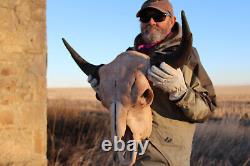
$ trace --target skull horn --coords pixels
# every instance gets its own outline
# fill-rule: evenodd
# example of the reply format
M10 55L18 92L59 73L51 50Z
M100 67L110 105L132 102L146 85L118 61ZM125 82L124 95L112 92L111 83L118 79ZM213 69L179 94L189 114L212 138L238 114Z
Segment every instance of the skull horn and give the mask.
M68 43L63 37L62 39L64 44L67 49L70 53L72 57L81 69L86 75L90 75L90 74L95 78L96 78L99 83L99 72L98 74L99 68L104 64L99 65L95 65L91 64L82 58Z
M192 48L192 34L190 30L189 25L186 18L185 13L184 11L181 11L182 25L182 33L183 33L181 42L179 47L177 51L176 50L174 57L175 55L178 59L177 61L173 66L174 68L178 68L182 66L187 63L188 60L191 54Z
M182 25L182 37L181 42L178 48L173 54L165 56L159 55L157 57L157 55L151 58L151 65L155 65L159 66L161 62L165 62L171 66L176 69L181 67L186 64L191 54L192 48L192 43L193 39L192 38L192 34L190 30L189 25L186 18L185 13L182 9L181 13Z

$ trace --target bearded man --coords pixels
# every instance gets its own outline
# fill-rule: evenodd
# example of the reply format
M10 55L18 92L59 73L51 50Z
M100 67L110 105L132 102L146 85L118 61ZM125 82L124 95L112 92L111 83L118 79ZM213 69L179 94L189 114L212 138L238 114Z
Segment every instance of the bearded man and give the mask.
M207 73L201 63L196 49L193 48L187 64L181 68L175 69L163 61L159 67L153 66L147 71L147 79L151 82L154 93L154 99L152 104L153 124L152 132L149 138L150 142L144 155L138 156L135 165L145 165L150 166L157 165L162 165L183 166L190 165L190 158L192 147L192 143L196 122L204 122L214 110L216 106L216 97L213 85ZM152 58L156 55L169 56L172 52L176 51L180 43L182 35L181 28L174 15L172 4L167 0L147 0L135 16L139 17L141 28L141 33L135 39L134 46L127 50L134 50L145 54ZM90 75L88 80L93 88L98 92L98 87L97 80Z

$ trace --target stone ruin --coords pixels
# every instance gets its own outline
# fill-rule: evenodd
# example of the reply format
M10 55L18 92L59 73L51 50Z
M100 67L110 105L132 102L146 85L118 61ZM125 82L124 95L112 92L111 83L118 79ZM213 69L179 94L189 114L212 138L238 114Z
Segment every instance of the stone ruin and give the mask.
M47 61L46 22L46 0L0 0L0 165L29 165L34 166L47 165L46 153L47 145L47 119L46 115L47 105L47 90L46 75Z

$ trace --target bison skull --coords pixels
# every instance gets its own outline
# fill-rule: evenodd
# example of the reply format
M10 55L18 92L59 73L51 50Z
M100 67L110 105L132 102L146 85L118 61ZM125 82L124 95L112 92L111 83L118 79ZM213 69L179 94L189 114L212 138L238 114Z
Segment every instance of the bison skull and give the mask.
M135 140L137 144L142 140L146 138L150 135L152 127L152 115L150 106L153 100L153 92L145 76L146 71L150 65L149 57L145 55L135 51L129 51L123 53L116 57L116 59L110 63L100 68L99 72L100 80L99 91L99 95L103 105L110 110L111 114L112 134L112 139L116 135L119 139L123 139L126 143L129 140ZM121 165L129 165L135 162L137 152L117 152L119 161Z

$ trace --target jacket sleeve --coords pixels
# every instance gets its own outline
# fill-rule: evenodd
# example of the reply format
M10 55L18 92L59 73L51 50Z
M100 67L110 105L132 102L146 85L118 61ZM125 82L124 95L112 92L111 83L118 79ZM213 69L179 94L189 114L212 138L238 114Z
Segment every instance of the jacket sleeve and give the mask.
M215 92L214 89L213 85L207 73L201 63L197 52L195 48L194 47L193 52L188 65L187 66L188 70L190 70L190 72L184 73L184 78L186 82L188 89L186 93L181 100L177 101L176 104L183 112L185 116L193 122L202 122L206 120L211 114L215 109L217 105Z

